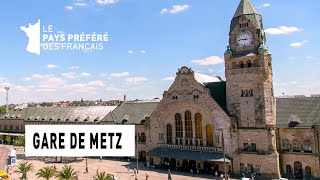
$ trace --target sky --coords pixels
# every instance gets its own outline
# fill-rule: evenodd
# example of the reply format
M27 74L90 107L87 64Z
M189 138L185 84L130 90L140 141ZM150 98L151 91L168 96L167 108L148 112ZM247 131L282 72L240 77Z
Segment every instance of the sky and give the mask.
M4 87L10 87L9 94L9 103L38 102L87 99L92 100L101 100L121 99L125 93L128 99L149 99L162 96L163 92L169 88L173 81L178 68L185 66L191 67L194 71L210 75L218 75L224 79L224 66L223 55L228 44L228 35L230 22L240 0L106 0L57 0L53 1L45 0L6 0L1 2L0 11L0 41L1 64L0 77L0 104L5 104L5 92ZM318 42L320 42L319 29L320 29L318 7L320 7L320 1L316 0L301 1L297 0L251 0L263 17L264 27L267 37L267 45L272 53L275 95L320 94L320 59ZM35 23L41 18L41 25L53 25L55 32L63 34L98 33L108 33L109 37L102 50L96 51L88 51L84 50L74 51L61 50L55 51L43 51L38 55L25 51L29 39L20 27Z

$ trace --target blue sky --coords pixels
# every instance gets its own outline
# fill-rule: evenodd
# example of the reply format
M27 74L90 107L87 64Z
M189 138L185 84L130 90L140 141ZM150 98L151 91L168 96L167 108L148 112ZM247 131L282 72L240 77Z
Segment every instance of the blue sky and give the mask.
M10 102L14 103L29 102L89 99L115 99L122 98L125 93L129 99L147 99L155 97L161 97L164 90L168 89L178 68L185 65L198 72L211 75L218 75L224 78L224 64L221 59L228 43L228 35L230 22L240 0L100 0L68 0L44 1L28 0L23 1L13 0L2 2L0 9L1 22L0 35L1 68L0 75L0 105L5 103L4 86L10 86ZM311 0L307 2L295 0L251 0L263 17L264 27L267 33L267 44L273 55L274 90L276 95L287 94L320 94L320 56L318 52L320 39L319 32L320 27L318 9L320 2L316 0ZM76 33L109 32L109 41L104 47L103 51L45 51L39 56L25 51L28 39L24 32L20 30L20 26L26 26L30 23L34 23L41 18L41 25L53 24L55 31L66 33Z

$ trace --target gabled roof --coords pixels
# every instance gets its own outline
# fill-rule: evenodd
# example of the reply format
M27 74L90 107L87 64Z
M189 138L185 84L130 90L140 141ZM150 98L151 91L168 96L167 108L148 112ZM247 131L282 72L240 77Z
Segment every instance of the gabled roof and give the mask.
M98 122L108 114L108 113L116 108L116 106L90 106L86 107L30 107L22 109L16 109L12 110L5 114L0 117L0 120L13 119L21 119L27 121L47 121L70 122Z
M250 1L251 0L241 0L239 5L233 17L238 17L242 15L246 15L255 14L260 15L259 13L254 6Z
M160 102L125 102L116 108L104 118L103 119L102 121L109 122L114 122L118 124L142 124L146 117L150 117L151 114L155 109L159 103Z
M318 97L305 97L303 98L276 98L276 127L281 128L310 128L316 123L320 120L320 98Z

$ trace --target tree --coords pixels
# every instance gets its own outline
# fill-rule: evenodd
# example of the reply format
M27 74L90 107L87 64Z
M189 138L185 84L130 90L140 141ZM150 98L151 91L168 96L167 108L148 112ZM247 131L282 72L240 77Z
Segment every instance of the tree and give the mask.
M14 145L15 146L21 146L25 147L25 135L20 136L18 139L15 140Z
M60 180L75 180L76 178L76 173L72 167L70 166L65 165L62 169L61 171L57 172L56 177Z
M5 141L9 144L11 141L11 137L10 136L6 136L5 139Z
M56 175L56 172L54 168L52 167L46 166L48 167L45 167L39 170L36 175L37 175L38 178L43 178L47 180L48 180Z
M8 112L9 108L6 107L8 106L0 106L0 114L3 114Z
M95 176L94 175L94 180L112 180L112 178L113 180L112 175L108 174L105 173L107 172L98 172L98 170Z
M27 178L27 173L34 170L34 168L31 162L30 164L28 161L22 161L22 162L18 164L17 170L14 171L15 173L22 174L21 179L26 180Z
M2 144L3 136L3 135L0 135L0 141Z

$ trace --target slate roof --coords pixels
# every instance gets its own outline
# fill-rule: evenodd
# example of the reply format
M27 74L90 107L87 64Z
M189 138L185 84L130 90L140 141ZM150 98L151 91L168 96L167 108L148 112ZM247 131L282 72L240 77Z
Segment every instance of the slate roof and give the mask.
M26 121L47 121L70 122L98 122L102 120L109 112L116 108L116 106L90 106L86 107L31 107L20 109L16 109L12 110L5 114L0 117L0 120L13 119L22 119Z
M213 82L205 84L205 87L209 89L211 93L212 98L219 104L221 108L227 112L226 107L226 82L224 81L220 81L222 82Z
M320 121L320 98L318 97L304 97L302 98L276 98L276 127L281 128L310 128L316 123Z
M150 117L151 114L155 109L159 103L160 102L126 102L119 106L106 116L104 117L102 121L113 122L117 123L118 124L141 124L146 117Z
M241 16L244 15L246 16L255 27L259 29L263 29L262 21L262 17L255 7L254 6L250 1L251 0L241 0L241 1L235 13L231 22L230 29L230 33L238 23Z
M222 152L202 151L185 150L177 149L172 149L159 147L154 149L153 149L148 152L147 153L148 156L164 157L169 158L175 158L191 160L206 161L223 161L223 154ZM230 161L230 157L226 157L226 162Z

